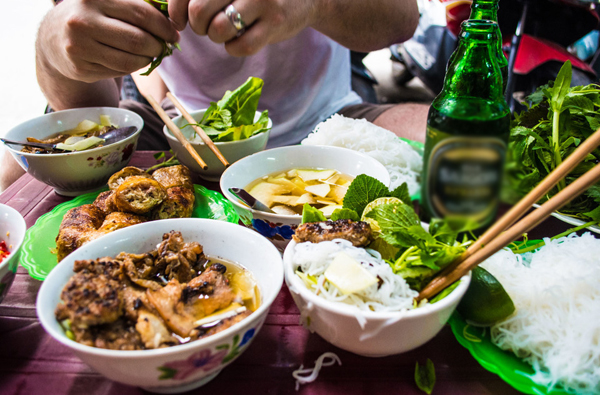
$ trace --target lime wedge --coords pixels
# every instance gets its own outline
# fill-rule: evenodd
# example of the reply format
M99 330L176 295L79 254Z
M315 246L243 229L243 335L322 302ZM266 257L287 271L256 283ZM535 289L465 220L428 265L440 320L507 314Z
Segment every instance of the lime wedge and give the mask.
M472 276L470 286L457 307L457 310L469 324L480 326L489 326L506 318L515 311L515 307L511 298L497 279L490 273L482 267L476 267L472 272Z

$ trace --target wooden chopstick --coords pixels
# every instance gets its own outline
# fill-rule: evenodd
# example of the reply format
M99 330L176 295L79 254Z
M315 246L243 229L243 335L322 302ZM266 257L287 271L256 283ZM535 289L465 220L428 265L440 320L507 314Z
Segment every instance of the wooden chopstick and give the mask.
M443 277L436 277L437 281L433 281L424 288L416 299L419 301L426 298L430 298L460 278L486 259L516 239L521 235L539 224L554 212L568 203L586 190L600 180L600 165L595 165L594 167L558 193L535 210L506 230L505 232L498 235L482 248L476 251Z
M600 128L589 137L558 166L532 190L508 211L473 243L460 257L449 265L434 278L431 283L432 285L446 276L463 261L479 250L503 231L509 227L531 208L539 199L550 191L559 181L563 179L589 154L600 145Z
M162 108L151 95L142 94L146 100L147 100L174 135L201 167L205 170L208 168L207 164L205 163L197 152L191 145L185 137L180 130L170 118L166 112Z
M516 221L536 202L544 195L550 191L557 183L567 175L589 154L600 145L600 129L599 129L588 138L541 182L493 225L480 237L462 254L460 258L453 262L436 276L420 293L418 300L435 295L434 290L437 292L447 286L446 281L452 272L470 257L486 246L488 242L494 240L503 231L509 227ZM560 206L567 204L570 199ZM543 212L540 207L537 211ZM481 262L479 262L471 267L474 267ZM508 240L507 244L514 240ZM525 232L531 228L521 232Z
M222 163L225 167L229 167L229 163L219 150L214 143L201 127L195 125L197 122L187 111L175 97L169 92L167 92L167 97L173 102L177 109L181 112L183 116L190 124L203 141L212 151Z

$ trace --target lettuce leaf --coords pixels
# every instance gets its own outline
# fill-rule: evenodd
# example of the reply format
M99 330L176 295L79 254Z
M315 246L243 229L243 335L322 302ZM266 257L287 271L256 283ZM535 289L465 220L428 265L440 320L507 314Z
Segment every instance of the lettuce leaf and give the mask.
M211 102L209 107L198 124L212 140L216 142L229 141L236 141L246 139L252 136L269 130L268 124L269 120L268 114L268 110L263 111L256 123L254 120L262 90L264 83L262 79L255 77L250 77L245 83L233 91L226 91L222 99L217 102Z
M334 221L342 219L349 219L354 221L358 221L361 219L356 211L350 209L342 208L343 209L338 209L334 210L331 216L331 220Z
M303 206L302 218L301 223L322 222L327 220L323 213L318 209L311 206L306 202Z

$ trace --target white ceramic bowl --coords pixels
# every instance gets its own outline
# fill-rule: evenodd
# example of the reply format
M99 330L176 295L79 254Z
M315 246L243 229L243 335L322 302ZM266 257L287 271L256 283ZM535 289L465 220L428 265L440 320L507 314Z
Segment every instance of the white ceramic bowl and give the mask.
M359 355L371 357L380 357L402 353L417 348L432 339L443 327L448 320L466 291L470 282L470 274L463 277L459 285L448 296L433 304L429 304L417 309L401 312L360 312L360 316L365 318L364 327L357 316L358 309L351 306L326 300L316 295L308 289L295 273L296 266L292 263L296 242L292 240L284 251L285 280L292 296L301 313L302 322L310 331L315 332L327 341L339 348Z
M271 149L251 155L233 164L223 173L220 183L221 191L234 205L243 222L257 231L272 241L280 251L284 250L301 221L301 216L274 214L251 209L231 193L228 189L233 187L244 188L254 181L264 176L296 168L304 169L309 168L334 169L353 177L364 174L374 177L389 187L390 179L388 171L379 161L365 154L347 148L323 146L308 146L298 145Z
M11 207L0 203L0 240L5 242L10 252L8 256L4 258L0 264L0 304L12 284L18 265L20 252L20 248L26 232L26 223L20 213Z
M163 131L171 148L176 155L180 162L188 167L202 178L211 181L219 181L220 176L224 172L225 167L208 146L197 137L197 142L192 142L191 145L205 162L208 165L206 170L202 169L187 150L165 125ZM237 141L225 142L216 142L215 145L226 159L231 164L242 158L265 149L270 133L270 129L265 132L253 136L247 139ZM191 126L182 127L190 123L181 116L173 118L173 122L179 127L185 137L189 140L194 138L195 132ZM190 112L191 116L198 122L201 120L206 109ZM255 121L257 121L261 113L256 111ZM272 122L269 118L268 128L272 128Z
M215 377L221 370L235 359L227 355L236 349L240 353L246 349L260 329L274 300L279 292L283 282L283 268L280 253L264 238L243 226L216 220L187 218L189 219L170 219L141 224L118 230L82 246L58 264L44 281L37 297L37 314L44 329L54 338L68 347L83 361L110 379L122 383L143 388L153 392L171 393L182 392L201 386ZM185 241L199 241L207 255L237 262L252 272L259 286L262 300L259 308L247 318L227 329L212 336L185 344L167 348L151 350L125 351L101 349L84 345L68 339L55 317L54 312L59 303L61 290L73 274L72 268L75 260L96 258L106 256L115 256L122 251L134 253L146 252L156 247L163 235L172 230L181 231ZM176 370L171 378L160 379L162 366ZM211 363L197 365L202 361Z
M40 139L46 138L56 133L74 128L80 122L87 119L98 123L100 115L108 115L113 123L119 127L134 126L138 128L137 132L125 139L108 145L83 151L57 154L37 154L20 152L21 146L5 145L21 167L35 178L53 187L57 193L67 196L73 196L96 190L104 186L110 176L127 165L135 149L139 135L143 127L143 119L137 114L128 110L110 107L89 107L60 111L43 115L25 122L11 129L6 135L7 139L18 141L26 141L26 137L34 137Z

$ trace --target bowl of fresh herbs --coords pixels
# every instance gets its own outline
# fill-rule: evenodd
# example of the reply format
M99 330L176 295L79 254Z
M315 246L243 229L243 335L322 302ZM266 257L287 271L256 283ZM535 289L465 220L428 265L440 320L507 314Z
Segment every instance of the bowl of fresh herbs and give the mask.
M233 91L227 91L219 102L211 102L209 108L189 112L191 116L210 138L230 164L242 158L265 149L272 126L272 122L268 115L268 110L257 111L258 105L264 81L259 78L250 77L245 83ZM188 167L202 178L211 181L218 181L225 167L217 157L195 132L191 124L180 115L172 120L180 129L183 134L207 165L207 169L202 169L187 150L165 125L163 131L172 150L177 156L180 162Z

